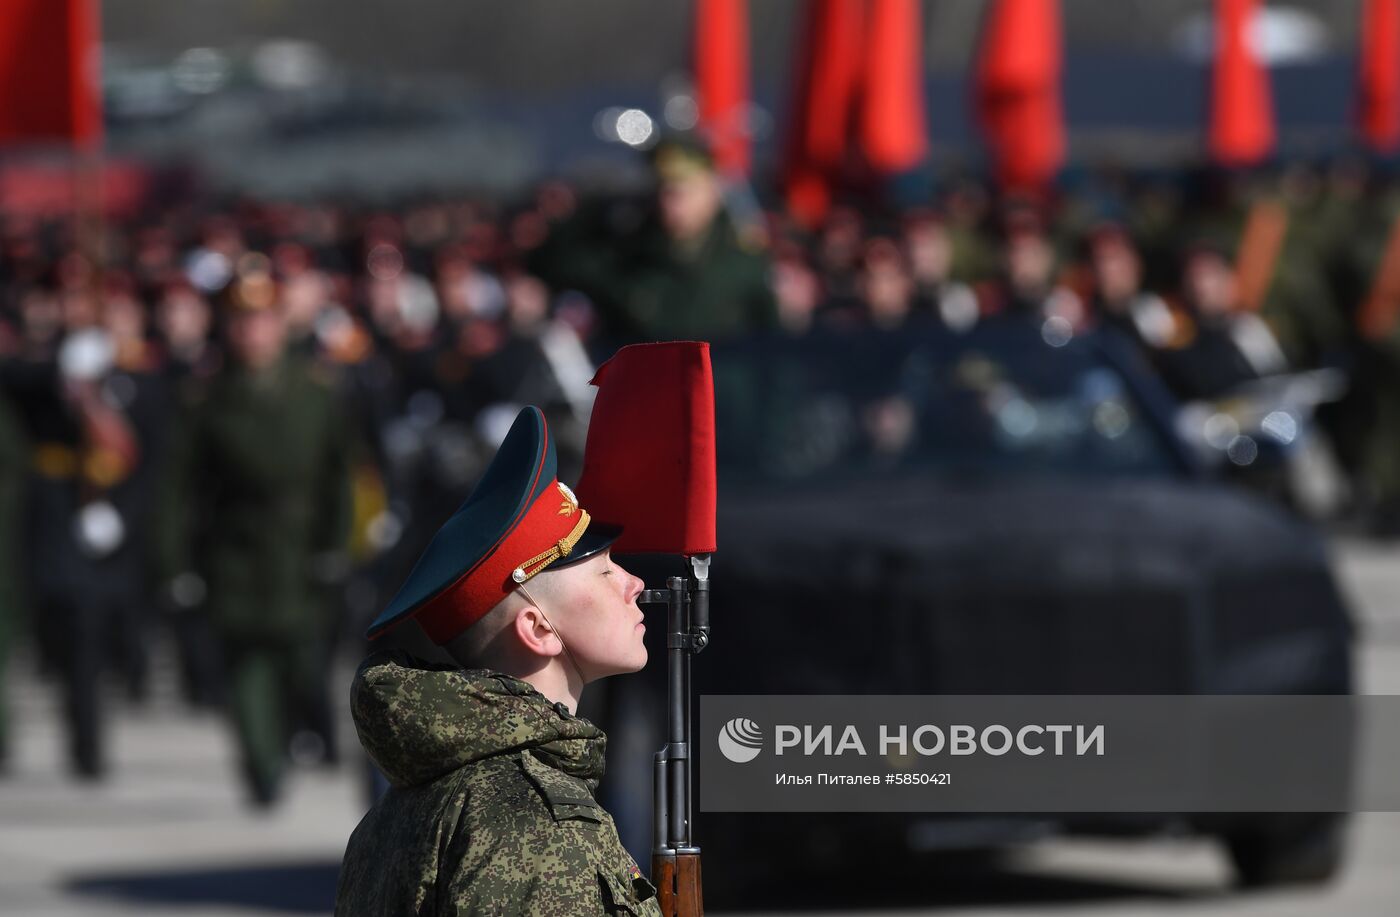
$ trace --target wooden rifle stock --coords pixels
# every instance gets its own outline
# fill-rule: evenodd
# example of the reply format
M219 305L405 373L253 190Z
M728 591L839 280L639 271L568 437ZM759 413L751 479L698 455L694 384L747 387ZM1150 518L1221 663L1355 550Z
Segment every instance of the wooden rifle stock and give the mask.
M658 903L664 917L702 917L703 911L700 852L687 853L654 854L652 860L652 880L658 891Z

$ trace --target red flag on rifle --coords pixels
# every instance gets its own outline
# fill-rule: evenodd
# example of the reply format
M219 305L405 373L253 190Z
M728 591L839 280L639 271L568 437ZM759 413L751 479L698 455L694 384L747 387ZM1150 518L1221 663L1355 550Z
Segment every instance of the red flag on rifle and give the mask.
M709 345L700 341L632 345L621 349L599 368L592 382L598 388L586 444L583 471L577 488L580 505L601 522L624 527L613 548L620 553L663 553L693 555L713 552L716 546L715 523L716 495L714 393Z
M19 142L69 141L79 145L96 145L102 137L102 113L98 51L98 23L96 0L0 0L0 144Z

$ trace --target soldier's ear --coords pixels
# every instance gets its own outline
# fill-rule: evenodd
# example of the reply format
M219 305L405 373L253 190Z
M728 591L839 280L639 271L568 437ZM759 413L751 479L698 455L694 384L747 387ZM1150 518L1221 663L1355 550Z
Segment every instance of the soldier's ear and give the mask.
M517 637L523 646L531 652L541 656L557 656L562 650L562 643L544 614L538 607L530 601L518 608L513 625Z

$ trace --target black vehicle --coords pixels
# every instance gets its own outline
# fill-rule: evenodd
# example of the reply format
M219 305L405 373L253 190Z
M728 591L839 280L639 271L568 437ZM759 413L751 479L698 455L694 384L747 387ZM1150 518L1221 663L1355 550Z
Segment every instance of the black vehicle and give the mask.
M1126 342L1111 336L1047 334L1029 322L1007 320L959 336L936 328L754 341L714 350L720 473L719 547L713 567L713 642L696 664L696 693L1023 694L1349 693L1351 689L1351 623L1318 533L1278 504L1211 475L1172 431L1176 407ZM709 883L772 871L782 858L817 868L869 858L885 863L932 850L987 849L1059 832L1143 833L1184 828L1222 839L1242 884L1324 880L1342 862L1342 815L1135 816L721 815L700 811L697 821ZM661 742L637 735L641 725L661 722L644 681L620 681L609 723L626 752L613 754L613 787L649 788L647 749ZM626 840L645 851L646 799L613 793ZM640 558L635 568L653 583L672 571Z

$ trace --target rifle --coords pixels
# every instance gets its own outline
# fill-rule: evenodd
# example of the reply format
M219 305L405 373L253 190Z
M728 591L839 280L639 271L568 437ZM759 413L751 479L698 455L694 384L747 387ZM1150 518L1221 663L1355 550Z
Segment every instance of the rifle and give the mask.
M639 603L667 605L668 690L666 743L654 756L654 838L651 873L658 892L659 904L664 917L702 917L703 907L700 849L693 841L694 822L691 787L691 657L704 649L709 643L710 554L690 556L690 575L668 578L667 589L644 590Z
M699 846L695 846L692 785L691 659L709 644L709 564L716 545L715 522L716 493L713 379L708 344L701 342L666 342L625 346L599 369L592 382L597 387L578 491L596 518L624 529L613 546L615 552L679 555L688 559L687 575L668 578L667 588L644 590L638 602L667 607L668 700L665 743L654 759L654 796L655 812L652 880L659 890L658 902L665 917L700 917L703 913Z

